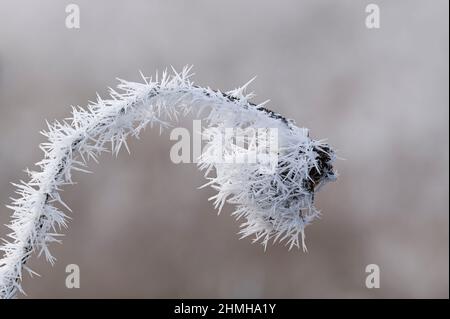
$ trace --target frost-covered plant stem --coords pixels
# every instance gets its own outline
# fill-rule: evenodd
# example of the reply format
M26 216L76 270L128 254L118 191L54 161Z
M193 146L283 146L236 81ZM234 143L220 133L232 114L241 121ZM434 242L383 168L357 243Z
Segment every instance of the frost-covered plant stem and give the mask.
M332 163L335 157L331 148L322 142L311 140L306 130L296 127L293 122L265 108L262 104L256 105L249 102L252 94L244 95L246 86L226 93L196 86L190 80L190 68L186 68L181 72L169 76L165 71L160 79L144 78L144 83L134 83L120 80L119 93L111 89L111 99L105 100L100 98L85 109L73 107L72 118L48 125L48 131L43 133L49 141L40 145L44 153L44 159L37 163L41 171L28 171L31 180L16 185L18 197L8 207L13 210L12 221L8 226L12 231L9 235L12 241L6 241L2 247L5 256L0 261L0 298L13 298L18 290L22 292L21 283L23 270L34 273L26 264L33 253L44 254L49 262L53 264L55 260L48 248L49 243L58 241L58 231L66 226L67 216L56 206L61 205L69 209L58 193L63 185L72 184L71 171L85 171L86 162L91 158L96 161L99 154L107 149L109 142L113 153L117 154L123 145L128 150L126 140L129 135L138 137L140 131L148 125L158 125L160 130L194 110L199 113L206 109L210 110L206 117L212 136L208 146L211 151L218 147L214 134L225 127L269 127L278 129L280 144L278 166L272 174L262 173L258 165L218 164L206 153L202 155L199 166L209 174L214 168L217 176L208 178L210 184L219 191L215 198L216 207L221 207L225 201L235 204L237 208L234 214L239 218L244 217L242 236L255 235L255 239L267 245L269 239L280 240L286 239L290 247L299 245L298 237L304 238L304 227L318 215L313 205L314 193L320 185L334 178Z

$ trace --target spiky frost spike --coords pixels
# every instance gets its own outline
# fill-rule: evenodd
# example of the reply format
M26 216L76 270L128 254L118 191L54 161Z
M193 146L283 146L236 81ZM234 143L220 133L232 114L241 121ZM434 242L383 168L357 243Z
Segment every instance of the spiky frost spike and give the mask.
M49 250L49 243L57 241L59 229L67 227L68 216L53 205L58 204L69 209L60 196L59 191L63 185L72 184L72 170L85 171L86 161L91 158L95 160L110 144L111 153L116 154L124 147L128 150L126 140L129 135L138 137L140 131L147 126L158 126L161 130L180 117L193 111L198 112L208 108L207 125L208 145L199 162L199 168L205 170L210 186L217 190L217 195L212 198L216 207L220 210L226 201L236 205L235 216L239 219L244 219L240 233L242 237L254 236L254 241L261 241L265 247L271 238L275 241L285 241L289 248L302 245L304 249L304 228L319 214L313 205L314 193L324 183L335 178L332 164L336 157L330 146L320 141L310 140L307 130L296 127L292 121L259 105L248 102L253 94L245 94L245 86L226 93L196 86L191 81L190 66L186 68L169 76L166 70L161 77L156 74L156 80L142 76L145 83L137 83L119 80L118 91L110 89L111 99L103 99L99 97L85 108L72 107L72 116L64 121L48 124L48 130L41 133L49 140L40 145L45 158L36 164L41 172L29 172L30 182L15 183L17 196L8 207L13 210L12 220L8 226L12 231L8 236L11 240L0 246L3 256L0 260L0 298L14 298L17 292L23 292L21 285L23 269L33 274L26 264L33 253L43 254L51 264L55 261ZM253 155L254 146L245 151L230 139L223 141L219 138L225 128L241 128L245 136L252 128L274 128L278 130L278 160L270 173L258 163L242 164L224 163L216 160L216 154L247 156ZM248 137L247 144L255 146L256 142Z

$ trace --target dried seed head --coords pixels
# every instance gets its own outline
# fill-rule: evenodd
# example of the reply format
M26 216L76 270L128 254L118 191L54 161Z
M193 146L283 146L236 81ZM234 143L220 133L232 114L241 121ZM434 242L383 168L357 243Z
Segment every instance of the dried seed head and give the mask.
M72 117L64 121L48 124L48 131L42 133L49 141L40 145L45 158L36 164L42 171L29 173L30 181L16 184L18 197L8 207L13 210L12 221L8 226L12 231L8 236L13 240L0 246L5 256L0 260L0 298L13 298L21 289L22 271L34 272L25 265L33 252L43 253L51 264L55 261L48 248L49 243L58 241L58 230L67 227L68 216L54 205L58 203L69 209L58 193L63 185L72 183L72 170L85 171L86 160L95 159L110 146L113 153L117 154L123 145L128 150L126 140L129 135L138 136L141 130L147 126L159 126L160 131L176 119L193 111L210 110L206 117L208 141L207 150L200 158L199 167L205 170L210 185L218 191L214 198L216 207L220 209L227 202L237 205L233 215L244 219L241 232L242 237L254 235L254 241L260 240L266 246L269 240L280 241L285 240L289 247L298 246L301 237L304 250L304 228L319 214L313 204L315 192L325 183L336 178L332 165L335 159L335 154L330 146L320 141L315 141L310 138L307 130L295 126L294 122L266 108L264 103L257 105L248 101L254 94L245 94L245 86L226 93L196 86L190 80L190 68L184 68L182 72L169 75L165 71L160 80L143 77L144 83L137 83L121 80L118 86L119 92L111 89L111 99L106 100L100 99L84 108L73 108ZM253 129L272 129L277 131L276 147L258 157L258 161L243 163L217 161L217 154L245 158L255 155L255 147L243 148L233 139L222 139L221 134L225 128L239 128L241 135L246 135ZM246 137L249 145L261 145L261 140L255 141Z

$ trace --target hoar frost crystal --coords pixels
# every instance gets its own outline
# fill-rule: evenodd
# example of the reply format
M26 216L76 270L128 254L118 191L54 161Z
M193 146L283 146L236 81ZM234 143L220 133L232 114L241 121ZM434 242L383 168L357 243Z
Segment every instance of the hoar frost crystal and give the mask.
M55 260L48 248L49 243L58 241L58 231L66 226L67 217L55 204L59 203L68 208L61 199L59 191L63 185L72 184L72 171L85 171L86 162L91 158L95 160L100 153L109 149L117 155L122 146L128 148L126 140L129 135L138 137L140 131L148 125L163 129L180 117L190 113L206 111L206 120L209 137L206 148L198 163L200 169L205 170L209 185L216 189L215 206L220 208L227 202L235 205L234 216L243 221L240 233L243 237L252 236L266 246L270 240L285 242L289 248L302 246L305 250L304 228L320 214L313 205L314 195L323 184L336 178L332 165L336 158L333 149L323 141L310 139L308 130L295 126L294 122L264 107L264 103L259 105L248 102L254 94L245 94L246 86L224 93L220 91L196 86L191 82L190 68L184 68L182 72L169 75L165 71L160 78L143 78L143 84L120 80L118 87L121 93L111 89L111 99L103 100L99 96L97 102L89 104L85 109L78 107L73 109L71 118L48 125L48 131L42 133L49 139L40 146L44 153L44 159L36 164L40 171L28 171L31 180L15 184L17 196L9 207L13 210L12 221L8 226L12 231L8 236L12 239L0 247L4 254L0 262L0 298L13 298L19 290L23 292L21 286L23 270L34 273L26 264L33 252L43 253L51 264ZM278 131L276 162L270 169L258 162L243 164L216 162L213 153L236 149L231 140L225 140L225 145L218 143L217 134L229 127L244 129L272 128Z

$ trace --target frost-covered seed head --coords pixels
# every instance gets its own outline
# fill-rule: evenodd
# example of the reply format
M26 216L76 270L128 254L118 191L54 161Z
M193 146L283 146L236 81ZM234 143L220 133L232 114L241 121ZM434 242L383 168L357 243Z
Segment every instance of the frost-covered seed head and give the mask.
M332 165L335 159L335 154L331 147L322 141L315 141L310 138L307 129L299 128L292 121L266 108L264 103L257 105L248 101L255 95L244 93L248 83L242 87L225 93L197 86L191 82L190 68L184 68L182 72L169 75L165 71L161 77L151 78L143 77L144 83L137 83L121 80L117 88L121 91L110 90L111 99L104 100L98 96L97 102L89 104L86 108L74 107L71 118L48 124L48 130L41 133L49 140L39 146L44 151L44 159L37 163L40 171L28 171L29 181L15 184L17 196L8 207L13 210L12 221L8 226L12 231L9 235L11 241L6 241L0 248L4 254L0 262L0 298L13 298L20 290L23 270L34 273L26 264L33 253L43 254L52 265L55 261L48 248L50 242L59 242L59 230L67 226L68 216L55 206L59 204L70 210L60 197L59 191L63 185L72 184L72 171L85 171L86 162L90 159L96 160L100 153L109 149L116 155L123 146L128 150L127 136L138 137L141 130L148 126L158 126L161 131L180 118L194 111L199 114L205 109L208 137L208 144L198 163L200 169L204 170L210 186L217 190L217 194L212 198L219 211L227 201L237 207L232 214L242 221L241 237L251 236L266 247L270 240L285 241L289 248L300 245L300 239L304 250L304 228L320 214L313 205L315 192L325 183L336 178ZM245 135L251 129L271 129L277 132L277 148L255 162L237 163L217 160L217 154L229 156L254 156L254 148L238 148L233 139L225 139L222 143L218 137L227 128L240 128Z

